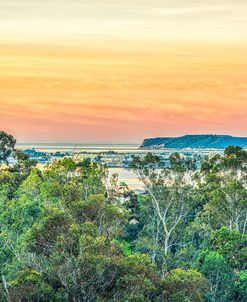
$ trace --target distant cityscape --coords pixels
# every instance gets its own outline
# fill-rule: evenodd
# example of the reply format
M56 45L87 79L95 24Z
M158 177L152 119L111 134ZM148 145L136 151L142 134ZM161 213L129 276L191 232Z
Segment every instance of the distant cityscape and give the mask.
M90 158L92 162L95 162L104 164L110 168L128 168L134 156L144 156L147 152L151 152L159 155L164 164L164 165L168 165L170 155L176 152L180 154L185 157L191 157L195 158L199 163L202 158L208 156L212 156L216 154L223 154L225 150L221 149L192 149L188 148L182 149L163 149L145 150L139 149L137 145L136 148L121 148L125 150L117 150L114 145L109 146L109 150L102 151L99 147L99 150L91 150L90 148L87 150L80 150L78 147L73 150L64 151L63 149L59 150L59 145L56 151L49 150L49 151L40 150L36 148L26 148L22 146L23 151L31 157L29 158L36 160L40 164L46 164L51 163L59 159L66 157L72 157L77 160L81 160L85 158ZM14 161L13 159L10 160Z

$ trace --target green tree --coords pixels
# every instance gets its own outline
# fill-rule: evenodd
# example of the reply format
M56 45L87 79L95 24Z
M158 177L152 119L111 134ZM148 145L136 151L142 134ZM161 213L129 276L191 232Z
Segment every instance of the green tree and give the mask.
M215 231L212 235L210 241L210 245L212 249L222 255L226 260L230 266L234 269L237 274L239 274L239 271L247 268L247 234L242 234L238 231L232 231L224 227L220 229Z
M247 300L247 270L241 270L240 273L239 278L236 283L236 293L234 299L239 302L243 302Z
M234 294L234 287L236 279L236 275L230 267L222 255L216 252L207 253L201 267L201 271L207 279L209 283L210 287L206 295L206 301L215 302L226 302L231 300Z
M162 296L164 300L162 301L173 302L203 302L206 293L208 289L208 283L205 277L199 272L193 269L186 270L178 269L173 270L164 278L162 286L163 292Z
M52 301L57 302L61 301L60 297L58 292L57 294L50 284L48 284L44 275L34 270L28 268L18 272L15 277L13 281L11 282L9 291L6 294L7 301L12 301L19 302L28 301L33 302L37 301L44 302Z
M172 253L189 243L184 241L184 237L180 234L183 234L186 226L193 217L197 201L195 199L192 176L183 171L173 171L169 169L156 169L157 158L149 156L142 159L138 158L134 159L132 166L139 178L144 184L147 195L148 201L145 208L148 212L145 213L145 220L148 213L150 218L142 230L145 240L145 242L142 248L146 245L149 248L145 250L151 254L153 260L157 262L159 253L160 270L164 272L168 269L167 262ZM143 242L143 238L139 238L139 242Z
M14 150L14 149L16 142L15 138L11 135L6 133L7 132L1 131L0 132L0 163L3 162L8 163L8 158Z
M185 172L191 170L196 170L196 159L194 158L187 158L183 157L178 153L174 153L170 156L169 160L170 164L170 168L174 171L179 172Z
M23 152L14 148L11 152L18 162L0 169L0 302L58 302L62 301L73 302L124 302L161 302L165 301L198 302L202 301L219 302L246 302L247 285L246 280L246 235L247 213L246 208L247 172L245 159L246 151L238 147L229 147L223 156L219 155L202 159L201 169L195 169L195 159L190 160L177 154L170 157L171 164L166 168L160 157L151 153L144 156L134 158L131 166L143 183L144 193L131 192L124 183L120 183L116 174L109 181L107 168L87 159L79 163L72 158L67 157L48 165L41 171L35 167L35 163Z
M244 184L242 180L238 180L231 176L225 176L222 180L218 189L214 190L211 194L211 199L206 206L206 209L210 212L212 220L212 224L215 228L219 228L223 226L227 226L231 230L237 230L242 233L246 233L247 223L247 191Z

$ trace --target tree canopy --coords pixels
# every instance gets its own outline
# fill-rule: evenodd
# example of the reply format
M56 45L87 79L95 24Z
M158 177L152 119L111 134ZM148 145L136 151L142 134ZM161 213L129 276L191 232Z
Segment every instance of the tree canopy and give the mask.
M177 154L171 155L169 166L164 166L161 159L156 155L149 153L144 157L134 157L131 167L145 188L142 193L131 191L124 183L119 183L117 175L113 175L109 182L107 169L102 165L87 159L80 162L68 157L58 160L41 171L25 153L14 149L15 139L2 134L5 138L1 152L2 160L6 161L11 152L16 159L16 164L1 167L0 175L0 302L58 302L62 301L75 302L123 302L127 301L134 302L208 302L245 302L247 297L247 174L245 166L245 151L240 148L230 148L226 150L225 155L202 159L201 165L196 166L194 160L189 160Z
M14 149L16 142L15 138L11 135L6 133L7 132L1 131L0 132L0 165L2 161L3 162L8 162L8 158L14 150Z

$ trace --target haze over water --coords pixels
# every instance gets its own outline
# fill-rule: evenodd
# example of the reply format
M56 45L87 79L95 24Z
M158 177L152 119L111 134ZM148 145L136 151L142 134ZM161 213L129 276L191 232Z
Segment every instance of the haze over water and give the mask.
M23 144L17 144L18 147L24 150L34 148L39 151L44 152L54 152L58 151L63 152L91 152L98 153L111 151L120 152L134 152L132 151L138 152L138 149L139 145L135 144L90 144L70 143L27 143Z

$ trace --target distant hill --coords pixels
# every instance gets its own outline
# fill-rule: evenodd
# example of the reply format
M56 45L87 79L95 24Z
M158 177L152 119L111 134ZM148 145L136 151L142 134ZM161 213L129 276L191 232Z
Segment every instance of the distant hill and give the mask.
M245 147L247 147L247 137L235 137L228 135L187 135L179 137L161 137L144 139L144 140L140 148L141 149L168 148L182 149L185 148L209 148L222 149L226 148L231 145Z

